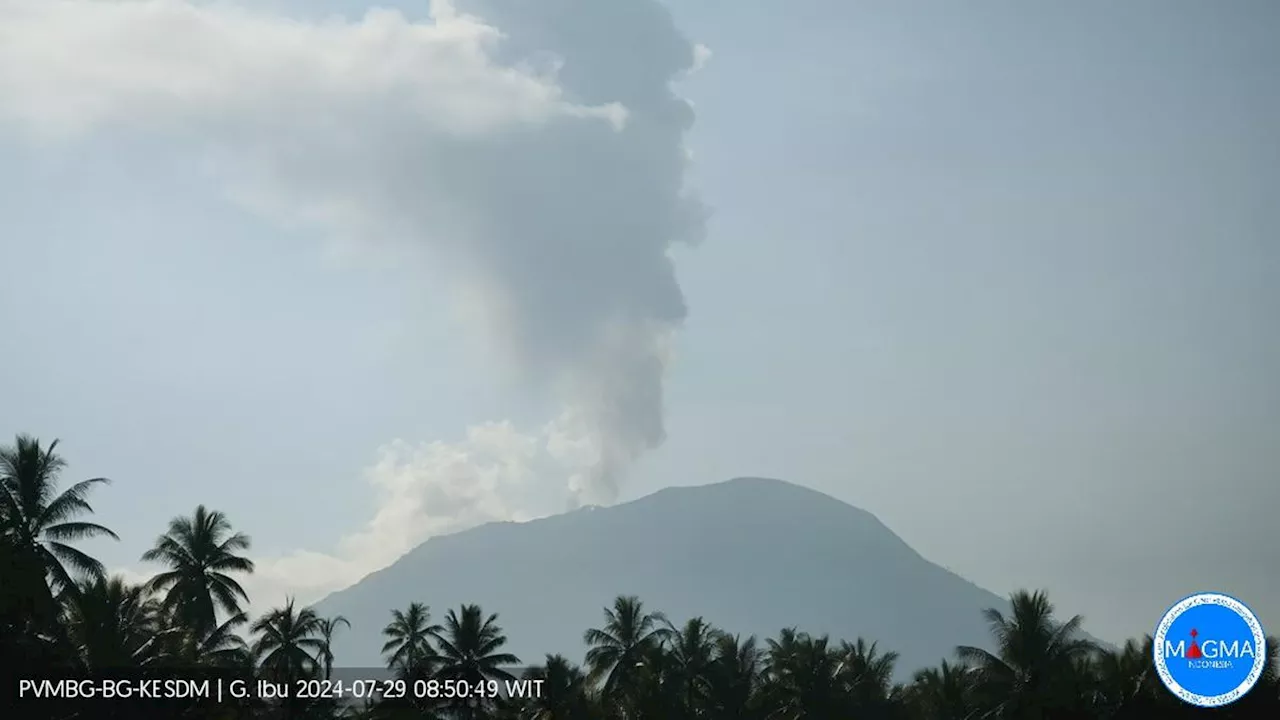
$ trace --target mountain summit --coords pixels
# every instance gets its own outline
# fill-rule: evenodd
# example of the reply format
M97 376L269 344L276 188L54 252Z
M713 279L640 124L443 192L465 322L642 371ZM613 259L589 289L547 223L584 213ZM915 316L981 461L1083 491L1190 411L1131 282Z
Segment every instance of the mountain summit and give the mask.
M900 654L899 669L905 673L951 656L956 644L987 645L989 633L979 611L1007 605L1005 600L924 559L870 513L813 490L778 480L742 477L713 485L668 488L620 506L580 510L524 523L497 523L430 539L386 568L316 604L319 614L347 616L353 629L336 637L334 650L342 666L379 666L380 633L392 611L417 600L429 604L434 621L462 603L476 603L497 614L510 640L508 648L528 663L540 662L545 653L560 653L579 661L584 653L582 632L603 622L603 610L617 595L638 595L648 609L662 611L677 624L697 615L731 633L772 637L785 627L851 640L860 636Z

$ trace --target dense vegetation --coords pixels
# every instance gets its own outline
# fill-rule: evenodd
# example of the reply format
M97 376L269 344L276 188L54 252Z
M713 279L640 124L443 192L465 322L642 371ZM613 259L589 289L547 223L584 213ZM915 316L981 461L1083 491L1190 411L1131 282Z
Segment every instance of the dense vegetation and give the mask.
M388 702L343 706L330 702L292 700L284 707L244 705L174 710L183 717L401 717L554 720L776 720L821 719L914 720L1106 718L1176 718L1214 714L1226 718L1280 718L1280 686L1272 641L1269 671L1249 696L1226 708L1210 712L1183 705L1164 690L1151 665L1150 636L1115 650L1097 647L1082 636L1080 617L1060 620L1043 592L1013 594L1009 614L987 610L996 652L966 646L905 684L895 682L895 654L866 640L841 641L791 628L766 641L730 634L697 617L675 624L634 597L618 597L584 638L588 650L581 667L562 656L548 656L526 676L544 680L539 699L444 702L415 707ZM190 516L175 518L143 558L160 569L148 582L137 586L107 575L101 563L75 547L76 540L116 534L91 521L90 493L107 480L89 479L61 490L58 477L65 466L55 447L21 435L0 456L0 664L26 672L213 668L276 679L325 678L333 672L332 638L350 626L343 617L326 618L291 602L250 618L242 608L249 600L238 581L255 569L245 554L251 543L219 512L198 506ZM502 651L507 640L496 616L472 605L447 610L437 624L427 606L418 602L388 612L383 656L396 676L503 680L521 660ZM77 710L81 718L106 716L105 704ZM52 704L39 706L46 716L68 716Z

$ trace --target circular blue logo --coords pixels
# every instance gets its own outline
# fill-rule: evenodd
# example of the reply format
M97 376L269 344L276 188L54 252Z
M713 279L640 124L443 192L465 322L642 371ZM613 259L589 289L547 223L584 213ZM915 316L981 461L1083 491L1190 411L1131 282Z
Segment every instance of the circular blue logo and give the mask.
M1237 701L1259 681L1266 664L1266 641L1262 626L1250 609L1235 598L1219 593L1199 593L1179 601L1164 614L1156 628L1153 645L1155 667L1164 685L1175 695L1187 703L1202 707L1218 707Z

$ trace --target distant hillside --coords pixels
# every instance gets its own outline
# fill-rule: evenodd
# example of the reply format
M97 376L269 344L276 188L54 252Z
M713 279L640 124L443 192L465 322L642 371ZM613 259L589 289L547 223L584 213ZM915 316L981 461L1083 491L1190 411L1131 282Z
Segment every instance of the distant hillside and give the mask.
M316 609L324 615L343 614L353 625L334 641L338 663L344 667L381 665L379 633L393 610L416 600L429 604L434 620L461 603L478 603L498 616L510 639L510 650L532 664L553 651L581 661L583 630L602 623L602 609L620 594L638 594L649 609L662 610L676 623L697 615L731 632L771 637L786 626L852 640L860 635L900 654L903 673L938 662L959 644L988 645L988 632L979 612L986 607L1004 607L1007 601L924 559L871 514L813 490L777 480L742 478L712 485L666 489L636 501L608 508L589 508L526 523L496 523L429 540L392 565L319 602Z

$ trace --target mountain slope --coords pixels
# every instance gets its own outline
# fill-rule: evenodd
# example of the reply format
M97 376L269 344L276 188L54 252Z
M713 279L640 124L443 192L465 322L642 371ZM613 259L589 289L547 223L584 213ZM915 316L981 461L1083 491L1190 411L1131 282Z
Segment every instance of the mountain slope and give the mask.
M768 637L789 626L851 640L861 635L901 654L900 669L905 672L937 662L960 644L987 645L988 634L979 610L1007 605L1003 599L924 559L869 513L812 490L776 480L741 478L709 486L669 488L633 502L607 508L589 508L526 523L496 523L429 540L390 566L316 604L321 615L343 614L353 626L334 641L338 662L344 667L379 665L380 632L393 610L419 600L431 606L433 621L462 603L479 603L488 612L496 612L509 637L511 651L532 664L551 651L581 660L583 631L602 622L602 609L620 594L637 594L651 610L662 610L677 624L697 614L730 632Z

